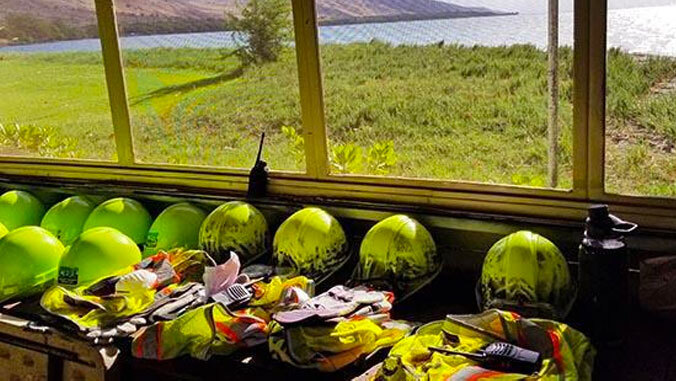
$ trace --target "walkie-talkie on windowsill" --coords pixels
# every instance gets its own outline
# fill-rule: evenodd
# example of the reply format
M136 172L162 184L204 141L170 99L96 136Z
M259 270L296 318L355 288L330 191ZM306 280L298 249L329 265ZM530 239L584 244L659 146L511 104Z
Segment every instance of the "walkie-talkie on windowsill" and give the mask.
M253 198L264 197L267 192L268 174L269 170L266 162L262 160L262 153L265 137L264 131L261 136L257 158L255 164L251 170L249 175L248 196Z

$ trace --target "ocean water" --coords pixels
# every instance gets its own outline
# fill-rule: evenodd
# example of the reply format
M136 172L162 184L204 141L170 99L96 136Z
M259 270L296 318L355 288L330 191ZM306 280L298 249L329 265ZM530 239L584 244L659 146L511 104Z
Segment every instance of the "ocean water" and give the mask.
M441 42L468 45L481 45L494 46L518 44L532 44L544 49L547 43L547 14L520 14L505 16L363 24L320 27L320 40L321 44L360 42L367 42L374 39L395 44L425 44ZM616 9L608 11L608 46L623 48L627 52L676 56L676 5L655 7ZM230 32L212 32L208 33L195 33L121 37L122 49L141 49L161 47L177 47L208 48L233 46ZM99 39L84 39L82 40L53 42L0 48L0 52L43 52L96 51L101 49ZM560 16L560 45L573 45L573 14L563 12Z

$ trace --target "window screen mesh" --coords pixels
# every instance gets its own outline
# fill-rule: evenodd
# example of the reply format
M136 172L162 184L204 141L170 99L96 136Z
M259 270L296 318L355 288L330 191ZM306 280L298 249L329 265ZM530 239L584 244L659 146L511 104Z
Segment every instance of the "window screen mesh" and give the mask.
M0 1L0 155L55 158L64 158L116 160L116 153L114 137L93 1L56 1L48 6L37 6L30 1Z
M361 174L459 180L544 187L550 185L548 174L548 121L549 115L548 58L548 2L516 1L439 1L389 0L383 1L317 0L320 29L321 54L332 169L335 174ZM558 166L556 188L571 187L572 171L572 1L560 5L557 73L558 77L558 149L554 154Z
M295 54L291 5L290 0L222 1L118 1L117 14L122 36L122 46L137 160L142 162L248 168L254 164L261 133L266 132L266 142L263 155L272 169L304 171L304 151L301 125L297 67Z

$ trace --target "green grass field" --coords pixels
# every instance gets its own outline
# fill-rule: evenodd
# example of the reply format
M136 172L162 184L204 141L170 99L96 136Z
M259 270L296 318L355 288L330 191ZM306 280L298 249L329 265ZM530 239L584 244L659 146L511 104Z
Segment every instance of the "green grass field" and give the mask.
M531 46L498 47L420 46L392 46L376 42L372 43L322 46L322 58L327 122L335 171L545 186L547 155L547 97L546 54ZM296 60L292 51L284 52L281 61L254 68L240 68L238 59L223 49L153 49L124 52L137 158L143 162L251 167L260 132L268 133L265 157L273 169L304 170L302 143L294 132L301 134L300 112ZM115 160L114 140L100 54L86 53L58 53L50 54L0 54L0 153L6 154ZM607 157L608 190L615 192L657 195L676 195L676 163L672 152L676 135L676 92L668 85L676 75L676 60L638 57L614 51L609 54ZM561 49L560 140L560 188L570 187L572 179L572 51Z

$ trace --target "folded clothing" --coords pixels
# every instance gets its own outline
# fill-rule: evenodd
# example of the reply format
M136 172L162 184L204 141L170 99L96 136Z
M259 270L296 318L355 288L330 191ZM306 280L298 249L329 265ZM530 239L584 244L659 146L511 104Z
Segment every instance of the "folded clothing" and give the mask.
M273 313L291 308L297 308L300 302L315 290L313 282L305 277L297 277L285 280L276 277L267 282L257 282L252 285L253 297L245 306L234 311L219 303L211 303L192 310L173 320L159 322L142 328L134 336L132 347L132 355L139 358L162 360L172 359L187 354L198 359L207 360L213 355L228 355L242 348L247 348L265 343L270 330L269 324Z
M336 322L356 316L370 316L382 314L387 314L391 309L394 298L393 293L370 290L364 287L350 288L340 285L332 288L326 292L311 299L302 304L299 309L277 313L273 318L279 323L286 326L311 322Z
M409 334L415 326L410 323L392 320L389 315L394 297L390 292L373 291L363 287L351 288L337 285L328 291L301 304L300 308L294 310L278 312L273 317L274 321L271 325L268 343L272 357L300 368L311 368L326 372L333 372L355 362L379 349L391 346Z
M433 322L420 327L415 334L402 340L394 346L378 371L370 373L369 379L383 381L426 380L478 380L486 378L498 380L548 379L583 380L591 380L595 351L588 339L581 333L564 324L549 320L535 319L525 319L514 313L497 310L490 310L478 315L449 315L445 320ZM541 368L537 374L530 375L500 372L484 368L478 363L463 356L445 354L430 350L430 347L439 347L460 352L474 353L494 342L507 342L539 353L543 359Z
M204 286L194 281L201 279L206 266L213 262L204 251L192 250L175 250L170 252L161 252L144 260L130 269L101 280L92 284L73 289L60 286L53 286L44 293L40 301L42 308L51 314L74 324L77 332L90 339L125 336L137 329L133 327L163 319L173 318L198 305L204 304L207 300Z

